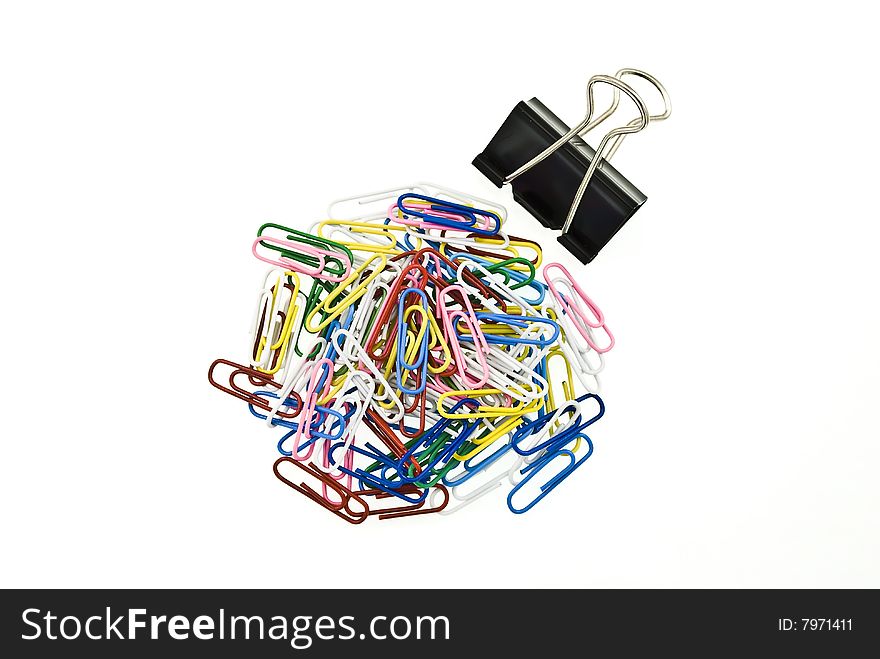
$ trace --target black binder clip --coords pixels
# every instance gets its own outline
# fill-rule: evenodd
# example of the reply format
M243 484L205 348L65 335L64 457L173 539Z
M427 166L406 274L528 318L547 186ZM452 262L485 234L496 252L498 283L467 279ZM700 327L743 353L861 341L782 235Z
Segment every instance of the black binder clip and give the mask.
M597 75L589 80L587 88L587 113L583 120L571 129L536 98L518 104L483 151L472 163L499 188L507 182L512 185L514 199L546 227L563 230L558 240L583 263L589 263L648 198L608 162L620 146L625 136L642 130L652 121L662 121L671 115L669 96L662 84L651 75L637 69L621 69L615 76ZM639 117L606 133L595 150L582 137L613 114L618 107L621 91L631 98L639 112ZM621 79L628 75L643 78L656 87L664 101L664 112L651 116L644 101L634 89ZM594 118L594 86L605 83L613 88L613 102L607 110Z

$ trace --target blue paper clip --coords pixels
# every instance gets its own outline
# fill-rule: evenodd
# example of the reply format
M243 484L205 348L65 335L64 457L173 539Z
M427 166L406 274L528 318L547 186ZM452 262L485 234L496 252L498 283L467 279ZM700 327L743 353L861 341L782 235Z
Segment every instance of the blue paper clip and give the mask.
M427 382L427 362L429 335L426 327L423 333L417 357L412 364L406 362L406 323L404 319L406 298L410 294L416 294L421 297L423 314L422 322L426 324L430 313L427 295L423 290L415 288L407 288L402 291L398 304L397 325L397 352L396 365L397 387L404 393L414 395L420 394L425 390ZM420 374L418 387L410 388L403 384L404 380L402 370L411 372L419 370Z
M541 347L552 345L558 337L560 332L560 326L554 321L548 318L537 316L514 315L510 314L483 312L476 312L476 317L480 320L506 324L521 328L527 328L530 323L539 323L551 326L554 330L552 337L541 339L533 339L490 334L485 334L486 343L506 345L529 345ZM457 322L454 327L456 335L460 341L468 341L473 342L473 336L460 334Z
M399 196L397 202L397 207L407 216L419 217L427 220L433 224L469 230L477 224L477 218L473 208L464 206L423 195L407 193ZM405 204L408 199L425 202L430 205L430 210L453 213L463 216L465 220L459 220L448 218L438 217L421 209L411 208Z
M499 232L501 225L501 219L496 213L422 195L409 193L398 197L397 206L405 215L419 217L435 225L467 231L471 233L483 236L494 236ZM457 220L439 217L428 212L406 206L405 199L422 201L430 204L430 210L452 213L462 216L466 220ZM477 226L477 214L495 221L492 229L484 229Z
M525 513L550 493L556 487L588 459L593 454L593 444L589 437L582 433L578 433L570 441L582 439L587 442L588 452L578 460L571 450L562 448L549 452L539 460L519 471L522 475L528 473L522 481L514 486L507 497L507 504L510 511L516 514ZM540 493L523 508L516 508L513 503L513 498L521 488L551 463L556 458L569 458L569 463L563 469L540 486Z
M511 444L513 448L519 455L528 456L546 449L551 451L554 446L558 447L568 442L571 436L579 434L585 429L600 419L605 414L605 406L603 400L597 395L590 392L579 397L561 409L565 411L579 409L573 404L582 402L588 399L595 399L599 405L599 410L597 414L585 421L580 421L582 415L578 414L577 420L573 426L550 436L547 440L533 447L524 450L518 446L524 439L543 429L560 410L554 410L546 413L531 421L526 422L518 427L511 438Z

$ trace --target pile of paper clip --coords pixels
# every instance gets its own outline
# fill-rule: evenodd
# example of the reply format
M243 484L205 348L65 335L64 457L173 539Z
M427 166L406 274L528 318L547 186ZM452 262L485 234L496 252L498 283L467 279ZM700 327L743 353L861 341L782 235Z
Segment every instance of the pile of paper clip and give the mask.
M373 514L383 519L431 513L450 514L509 482L507 505L514 514L529 511L590 457L594 446L584 431L605 414L597 377L614 342L600 310L558 262L541 266L542 252L538 243L503 233L506 210L497 204L433 185L421 184L332 203L325 221L317 222L308 233L273 223L261 225L251 248L255 257L271 265L260 291L252 327L249 365L218 358L209 369L210 384L245 402L252 415L280 433L274 472L283 483L350 523L359 524Z

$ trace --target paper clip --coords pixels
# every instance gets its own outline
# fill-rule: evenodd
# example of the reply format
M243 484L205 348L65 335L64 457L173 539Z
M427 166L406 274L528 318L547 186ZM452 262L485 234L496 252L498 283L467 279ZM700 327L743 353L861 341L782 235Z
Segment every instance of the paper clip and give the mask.
M423 290L415 288L407 288L403 292L398 302L397 357L395 363L398 387L402 392L413 395L421 394L425 389L428 364L427 360L429 336L429 313L427 296ZM412 362L413 357L407 354L407 337L406 322L413 313L417 311L421 321L418 333L414 338L413 349L417 351ZM404 383L405 379L403 374L404 370L408 372L418 372L417 386L413 388L407 387ZM405 307L408 294L414 294L421 299L420 306Z
M259 388L268 386L280 389L282 385L276 382L270 377L252 368L221 358L214 361L209 368L208 379L212 386L255 407L271 412L272 407L268 399L260 397L256 391L249 391L235 384L234 379L239 375L245 375L254 388ZM303 402L296 393L291 393L292 398L288 398L294 411L277 412L278 416L287 419L295 418L299 413ZM220 364L234 368L229 377L229 387L224 386L214 379L215 368Z
M343 281L309 312L305 319L305 326L308 331L314 333L320 332L336 319L367 292L371 283L378 278L387 262L386 256L377 254L370 257L352 271L350 275ZM313 323L314 317L320 313L323 317L317 325ZM355 285L347 294L342 295L351 285ZM366 275L368 268L373 271ZM375 261L377 265L372 265ZM342 298L338 302L337 298Z
M290 334L297 321L297 301L300 283L296 273L274 268L267 273L254 316L251 332L252 348L252 366L271 375L279 371L286 363Z
M534 420L522 424L513 434L511 438L511 444L515 452L521 455L526 456L566 443L570 437L580 433L604 416L605 410L605 404L601 397L592 393L587 393L573 400L567 401L554 411L545 413ZM583 421L582 406L589 400L595 401L598 405L598 410L595 415ZM530 443L524 448L519 445L526 438L530 438ZM569 416L568 422L560 422L564 414ZM546 437L550 437L544 443L540 442Z
M366 221L386 218L389 202L398 199L401 194L414 193L428 195L430 191L424 184L413 184L376 192L339 199L330 203L327 209L327 217L339 220L358 221Z
M573 438L587 442L588 448L587 453L578 459L574 452L568 449L559 449L555 451L548 452L545 457L522 470L521 473L527 474L524 479L515 485L508 495L507 502L510 511L516 514L521 514L527 512L546 496L590 457L593 452L593 444L588 436L581 434ZM562 469L540 486L539 493L523 507L516 507L513 502L515 495L524 487L539 473L554 461L561 458L568 458L568 463Z
M452 229L482 236L494 236L500 231L502 222L500 216L493 212L417 194L407 194L399 196L396 207L400 212L395 214L393 207L388 216L404 225L448 230ZM413 220L413 217L421 218L421 222Z
M600 354L610 351L614 346L614 337L605 322L604 316L599 308L580 287L565 267L558 263L550 263L544 267L543 271L549 289L559 305L559 309L562 314L561 318L567 319L571 321L570 325L580 334L593 350ZM589 329L602 328L608 337L608 345L603 347L597 346ZM563 273L564 277L552 278L549 273L555 268ZM568 296L564 295L558 290L558 286L563 286L567 288Z
M273 472L280 481L351 524L360 524L369 517L369 508L365 501L357 494L346 488L313 465L297 461L287 457L280 457L273 465ZM326 499L304 482L298 485L280 473L280 466L285 463L292 464L318 480L321 484L337 494L340 498L339 504ZM355 501L363 510L362 512L351 511L350 504Z
M432 491L437 491L445 498L441 504L431 503L430 507L425 508L426 499L422 498L419 502L385 508L371 507L369 515L377 515L380 520L392 519L441 512L449 502L449 494L445 487L439 485ZM362 498L372 497L377 500L386 499L391 499L392 495L378 488L358 491L358 495ZM405 485L401 487L401 492L410 493L416 493L420 491L415 485Z
M437 304L445 331L457 368L459 376L466 387L473 389L481 387L485 384L489 376L485 354L488 350L488 346L467 295L467 291L459 284L445 287L438 295ZM463 322L466 326L476 349L476 355L482 372L479 378L474 378L469 375L460 343L457 339L457 333L454 328L456 321ZM454 292L461 293L462 310L451 310L446 303L446 298Z
M273 223L266 223L259 228L257 236L252 245L252 252L255 257L269 264L332 282L342 282L349 276L353 257L350 251L345 246L323 238L317 238L309 234ZM274 259L263 255L257 250L258 246L278 252L280 256ZM264 234L265 229L277 229L285 232L287 237L283 238ZM327 262L339 264L331 267Z

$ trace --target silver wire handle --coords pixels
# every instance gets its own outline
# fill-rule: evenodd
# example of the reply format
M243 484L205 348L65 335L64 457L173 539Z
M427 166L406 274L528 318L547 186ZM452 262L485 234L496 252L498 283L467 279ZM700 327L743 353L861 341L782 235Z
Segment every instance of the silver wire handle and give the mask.
M659 114L649 115L649 123L663 121L671 115L671 101L665 88L658 79L644 71L632 68L622 68L615 74L616 78L622 80L624 76L629 75L644 79L655 87L661 96L664 106L663 112ZM579 135L582 136L611 115L618 108L620 95L619 90L615 88L611 107L600 117L585 128ZM622 143L626 135L621 135L616 138L604 160L609 162ZM638 123L639 119L634 119L630 124Z

